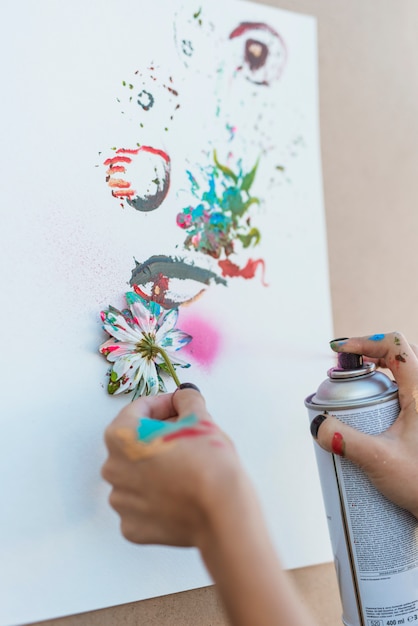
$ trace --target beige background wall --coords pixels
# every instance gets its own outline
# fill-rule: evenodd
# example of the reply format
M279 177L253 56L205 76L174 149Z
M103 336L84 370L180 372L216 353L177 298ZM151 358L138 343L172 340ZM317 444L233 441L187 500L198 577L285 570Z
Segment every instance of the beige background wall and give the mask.
M399 330L418 344L418 314L416 300L418 278L418 2L413 0L273 0L266 4L316 16L318 21L320 84L320 114L324 188L335 337ZM42 623L46 626L218 626L227 624L213 587L188 592ZM290 573L322 626L340 625L340 609L333 565L327 564L295 571Z

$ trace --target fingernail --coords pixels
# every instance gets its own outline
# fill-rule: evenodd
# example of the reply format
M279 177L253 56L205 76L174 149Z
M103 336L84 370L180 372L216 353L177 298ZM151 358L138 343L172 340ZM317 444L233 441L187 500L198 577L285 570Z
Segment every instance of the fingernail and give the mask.
M329 342L330 344L331 349L336 350L336 348L341 346L345 344L348 339L347 337L342 337L344 338L338 338L334 339Z
M183 383L178 386L178 389L193 389L199 392L200 394L200 390L197 386L192 383L186 383L188 382L184 383Z
M327 418L327 415L320 414L322 415L317 415L312 421L310 425L310 430L312 435L316 440L317 438L319 429L324 420Z
M335 432L333 436L332 443L332 452L337 455L340 456L344 457L345 455L345 443L343 437L340 432Z

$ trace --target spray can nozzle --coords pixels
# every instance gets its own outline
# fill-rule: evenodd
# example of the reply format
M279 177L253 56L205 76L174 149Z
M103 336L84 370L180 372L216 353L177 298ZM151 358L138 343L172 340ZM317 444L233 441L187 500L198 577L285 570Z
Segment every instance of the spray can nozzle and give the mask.
M363 364L363 356L358 354L351 353L347 353L340 352L338 355L338 369L346 370L350 370L362 368Z

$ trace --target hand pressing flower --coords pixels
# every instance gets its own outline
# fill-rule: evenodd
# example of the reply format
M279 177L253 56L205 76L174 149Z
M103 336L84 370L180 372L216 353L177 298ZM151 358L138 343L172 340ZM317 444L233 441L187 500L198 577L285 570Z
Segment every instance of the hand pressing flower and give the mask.
M107 391L111 394L127 393L134 390L134 398L145 395L157 395L159 391L166 391L161 373L170 374L178 387L180 383L175 371L175 366L189 367L189 364L178 358L176 352L189 343L193 338L184 332L175 328L178 317L178 308L165 310L157 303L145 300L133 292L127 292L126 299L129 309L119 310L111 306L100 313L104 330L112 337L101 345L99 350L112 364Z

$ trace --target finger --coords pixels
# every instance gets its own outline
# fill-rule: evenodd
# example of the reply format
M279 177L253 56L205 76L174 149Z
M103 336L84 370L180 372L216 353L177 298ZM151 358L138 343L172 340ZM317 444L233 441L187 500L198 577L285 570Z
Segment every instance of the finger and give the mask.
M175 412L181 417L193 414L197 416L199 420L204 419L213 420L207 411L205 400L203 396L197 388L186 387L185 384L179 387L174 393L172 397L172 402Z
M136 399L124 408L119 414L114 421L120 426L137 423L137 418L145 416L158 420L165 420L176 416L176 413L172 403L172 393L155 396L146 396Z
M137 441L138 437L137 431L140 418L147 416L154 420L166 420L176 416L175 410L172 403L172 394L163 394L163 395L148 397L142 397L132 402L121 410L114 420L109 424L105 431L104 436L106 445L110 453L116 453L132 449L132 454L135 450L133 444Z
M411 393L413 389L417 387L418 367L418 358L414 350L408 343L403 335L397 332L383 334L376 334L366 337L356 337L344 340L335 340L330 343L332 349L337 352L351 352L357 354L361 354L377 360L379 365L385 366L391 370L397 382L401 388L402 393Z
M371 464L375 464L382 453L382 446L381 441L375 436L363 433L345 424L333 416L327 415L317 415L311 423L311 433L319 446L328 452L344 457L352 461L367 471Z

